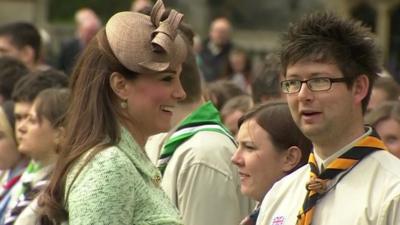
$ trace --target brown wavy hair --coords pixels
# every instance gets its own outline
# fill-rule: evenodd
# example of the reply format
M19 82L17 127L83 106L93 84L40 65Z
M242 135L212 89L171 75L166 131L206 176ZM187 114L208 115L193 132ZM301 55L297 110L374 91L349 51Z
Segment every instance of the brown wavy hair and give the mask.
M51 177L49 185L40 196L39 200L40 212L40 224L60 224L68 219L68 215L65 206L65 197L66 192L65 188L66 176L78 159L92 148L93 150L86 160L86 164L97 153L106 147L116 144L120 138L120 132L118 123L118 119L124 117L117 106L117 97L111 88L109 80L112 73L117 72L129 80L135 79L138 74L127 69L119 62L113 53L108 43L105 31L103 28L91 41L79 58L76 66L72 74L70 86L71 90L70 104L66 115L66 136L54 171Z

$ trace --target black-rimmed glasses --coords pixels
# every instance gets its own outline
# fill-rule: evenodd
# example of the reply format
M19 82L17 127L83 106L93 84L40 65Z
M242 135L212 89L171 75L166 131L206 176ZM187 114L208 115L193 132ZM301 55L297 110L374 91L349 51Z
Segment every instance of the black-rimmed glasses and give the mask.
M339 78L317 77L306 80L297 80L293 79L289 80L285 80L281 82L281 89L283 93L290 94L299 92L301 88L303 83L306 83L308 88L312 91L316 92L319 91L326 91L331 89L332 83L341 82L347 82L349 78L343 78L345 77Z

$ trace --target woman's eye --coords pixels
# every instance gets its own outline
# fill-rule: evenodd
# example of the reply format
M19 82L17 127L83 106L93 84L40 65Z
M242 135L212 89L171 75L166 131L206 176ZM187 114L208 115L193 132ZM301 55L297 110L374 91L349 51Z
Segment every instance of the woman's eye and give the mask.
M168 76L161 79L163 80L161 81L170 82L175 78L172 76Z
M256 146L249 144L244 144L244 147L249 150L256 150L257 149Z

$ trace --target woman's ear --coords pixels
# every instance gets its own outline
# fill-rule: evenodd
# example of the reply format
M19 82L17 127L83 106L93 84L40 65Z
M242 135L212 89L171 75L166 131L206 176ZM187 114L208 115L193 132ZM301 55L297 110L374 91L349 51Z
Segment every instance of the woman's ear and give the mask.
M299 163L302 157L302 153L300 148L296 146L290 146L285 153L283 167L283 171L287 173L293 170Z
M121 74L117 72L113 72L110 77L110 85L115 94L121 99L125 100L125 98L126 100L128 95L127 88L127 80Z

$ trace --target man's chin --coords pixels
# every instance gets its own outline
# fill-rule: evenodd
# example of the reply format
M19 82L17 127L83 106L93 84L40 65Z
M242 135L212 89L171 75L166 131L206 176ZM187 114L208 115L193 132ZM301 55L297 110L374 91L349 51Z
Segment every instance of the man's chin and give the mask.
M308 138L312 140L314 136L315 137L320 136L323 131L323 130L320 126L314 125L303 125L300 129L304 135Z

